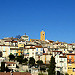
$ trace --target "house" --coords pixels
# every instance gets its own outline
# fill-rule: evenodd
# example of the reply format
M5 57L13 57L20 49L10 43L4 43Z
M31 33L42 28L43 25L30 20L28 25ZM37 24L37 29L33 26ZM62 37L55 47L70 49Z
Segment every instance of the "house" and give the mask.
M10 54L10 46L8 45L0 45L0 50L2 53L2 57L8 57Z
M67 73L70 75L75 75L75 53L68 53L67 56Z
M10 54L12 54L16 56L19 56L23 54L23 48L17 48L19 47L15 48L10 48Z
M61 54L57 54L55 57L56 67L56 73L58 71L65 74L67 71L67 57L65 55Z

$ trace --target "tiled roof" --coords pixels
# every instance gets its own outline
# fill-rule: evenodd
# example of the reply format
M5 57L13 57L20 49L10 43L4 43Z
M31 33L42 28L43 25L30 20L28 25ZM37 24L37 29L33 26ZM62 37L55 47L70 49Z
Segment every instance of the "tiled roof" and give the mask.
M46 53L43 53L43 55L53 55L49 53L50 54Z
M54 52L63 52L61 51L51 51Z
M26 72L13 72L13 75L32 75L30 73Z
M0 45L1 46L11 46L9 45Z
M4 62L7 64L17 64L14 62Z
M0 72L0 75L11 75L10 72L4 73L6 72Z
M23 50L23 48L10 48L10 50Z
M37 48L44 48L41 46L34 46Z
M65 56L58 56L61 58L68 58Z
M69 53L66 55L75 55L75 53Z

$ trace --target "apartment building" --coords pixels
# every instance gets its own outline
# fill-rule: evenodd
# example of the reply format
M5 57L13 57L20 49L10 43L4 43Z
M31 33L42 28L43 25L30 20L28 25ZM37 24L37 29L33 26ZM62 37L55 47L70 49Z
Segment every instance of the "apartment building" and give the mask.
M71 53L67 54L67 73L70 75L75 75L75 53Z
M61 54L57 54L55 57L56 67L56 72L58 72L59 70L59 72L64 74L67 73L67 57L65 55Z

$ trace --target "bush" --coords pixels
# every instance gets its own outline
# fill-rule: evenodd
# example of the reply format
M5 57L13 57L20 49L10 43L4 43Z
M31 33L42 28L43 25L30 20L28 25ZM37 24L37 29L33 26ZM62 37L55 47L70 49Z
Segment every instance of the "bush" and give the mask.
M45 75L42 73L38 73L38 75Z
M65 73L65 75L70 75L67 73Z

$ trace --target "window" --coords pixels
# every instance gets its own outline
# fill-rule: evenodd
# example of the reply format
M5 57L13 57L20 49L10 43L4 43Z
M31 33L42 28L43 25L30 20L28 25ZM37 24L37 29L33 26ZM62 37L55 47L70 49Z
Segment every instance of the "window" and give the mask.
M66 63L64 63L64 66L66 66Z
M71 58L71 56L68 57Z
M75 60L74 61L75 63Z
M64 50L65 52L65 49Z
M63 60L66 61L66 59Z
M41 48L41 51L43 51L43 48Z
M34 51L34 49L31 50Z
M38 53L39 52L36 52L36 56Z
M75 59L75 56L74 57Z
M38 48L35 50L38 51Z

